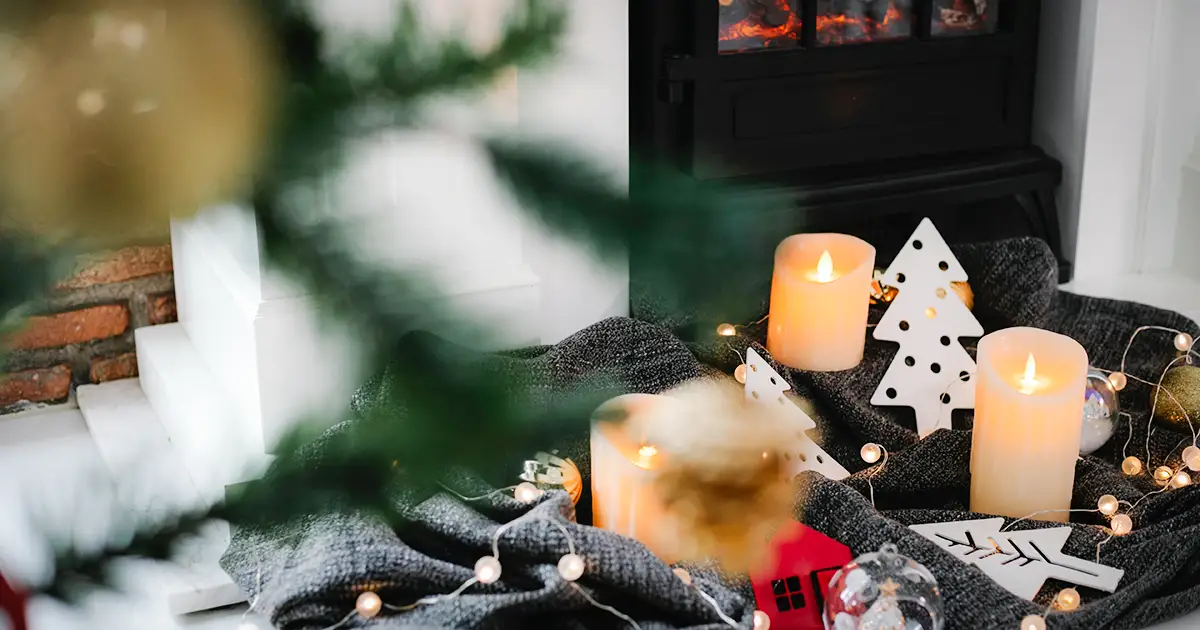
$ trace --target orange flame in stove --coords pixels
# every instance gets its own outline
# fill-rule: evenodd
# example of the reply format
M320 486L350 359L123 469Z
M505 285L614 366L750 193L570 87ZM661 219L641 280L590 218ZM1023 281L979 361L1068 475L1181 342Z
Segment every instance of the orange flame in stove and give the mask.
M882 19L877 21L867 15L823 15L817 17L816 27L819 42L839 44L848 41L865 41L907 35L907 31L892 33L892 29L900 29L908 24L904 14L893 2L889 2L888 8ZM784 38L797 41L801 38L802 22L797 12L792 9L791 0L771 0L777 10L788 16L785 25L771 26L760 23L756 17L750 16L732 24L722 27L718 37L720 41L764 40L759 44L749 41L746 47L761 47L776 39ZM853 28L860 32L845 34L846 28ZM746 0L732 0L737 2Z
M755 22L754 17L747 17L726 27L719 34L719 40L726 41L755 38L761 38L765 40L784 38L799 40L802 24L797 12L790 7L790 0L774 0L775 7L788 16L787 22L779 26L769 26Z

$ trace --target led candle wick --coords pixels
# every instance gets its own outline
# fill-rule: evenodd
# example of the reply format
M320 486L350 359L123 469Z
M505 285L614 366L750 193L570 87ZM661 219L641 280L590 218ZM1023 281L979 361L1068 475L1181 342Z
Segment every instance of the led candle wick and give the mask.
M834 268L832 258L828 250L825 250L819 259L815 273L811 272L807 275L809 279L819 283L828 283L838 278L834 272Z
M1031 352L1028 356L1023 377L1019 381L1019 391L1024 394L1033 394L1041 384L1036 375L1036 362Z

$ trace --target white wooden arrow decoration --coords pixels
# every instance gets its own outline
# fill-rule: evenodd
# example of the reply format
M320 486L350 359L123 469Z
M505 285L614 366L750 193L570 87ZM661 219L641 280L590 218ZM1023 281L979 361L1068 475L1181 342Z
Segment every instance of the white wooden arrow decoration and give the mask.
M1066 527L1004 532L999 531L1006 521L1003 517L965 521L912 525L910 528L936 543L950 553L965 562L978 567L1005 589L1024 599L1033 600L1046 580L1052 578L1108 592L1114 593L1125 571L1062 554L1061 549L1071 534L1072 528Z
M768 362L752 349L747 349L745 393L747 400L760 404L781 406L795 425L795 441L785 446L781 451L787 461L789 478L805 470L813 470L832 480L842 480L849 476L849 472L807 435L807 431L817 428L815 421L783 394L791 389L790 384L770 366Z
M953 290L951 282L967 281L967 274L931 221L925 218L884 274L884 282L896 288L898 293L873 331L874 339L899 342L900 348L871 399L872 404L882 406L909 406L915 410L918 432L922 438L940 427L949 428L952 409L974 409L974 362L959 341L959 337L977 337L983 334L982 326Z

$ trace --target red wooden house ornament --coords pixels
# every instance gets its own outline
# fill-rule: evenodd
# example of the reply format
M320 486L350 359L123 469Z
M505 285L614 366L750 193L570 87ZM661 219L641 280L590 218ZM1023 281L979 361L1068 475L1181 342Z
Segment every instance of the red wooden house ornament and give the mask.
M750 573L758 608L771 618L771 630L824 630L822 614L829 581L834 573L853 560L850 549L830 537L797 522L790 522L780 529L772 539L770 558L762 570Z

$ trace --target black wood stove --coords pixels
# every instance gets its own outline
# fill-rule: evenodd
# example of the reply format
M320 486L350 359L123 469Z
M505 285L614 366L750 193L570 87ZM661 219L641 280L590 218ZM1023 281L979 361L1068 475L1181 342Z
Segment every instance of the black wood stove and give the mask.
M695 178L762 184L794 207L795 231L834 229L862 234L876 242L894 232L898 247L921 216L933 216L950 243L1026 233L1044 238L1059 257L1062 279L1071 275L1061 247L1053 192L1061 179L1061 165L1030 143L1040 7L1040 0L644 0L630 3L631 143L635 154L668 161Z

